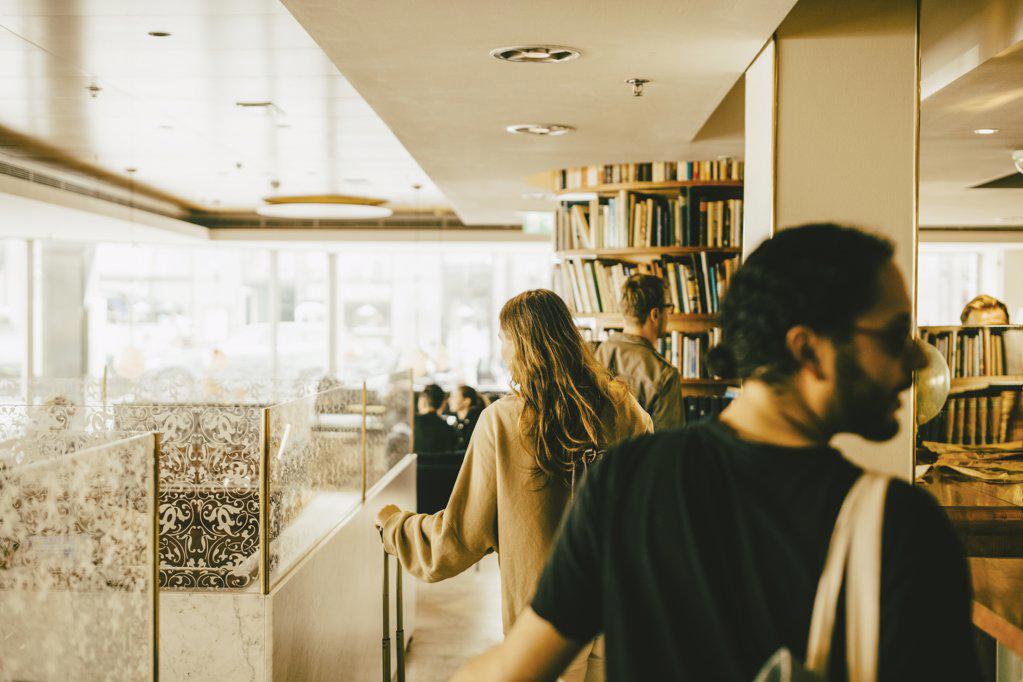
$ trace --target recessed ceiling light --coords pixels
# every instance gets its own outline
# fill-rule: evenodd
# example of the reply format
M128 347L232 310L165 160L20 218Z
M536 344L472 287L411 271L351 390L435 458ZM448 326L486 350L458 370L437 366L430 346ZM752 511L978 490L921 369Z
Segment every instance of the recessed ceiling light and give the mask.
M491 56L500 60L518 63L561 63L580 57L580 52L572 48L550 45L532 45L528 46L517 46L497 48L490 52Z
M984 128L976 129L972 132L979 135L990 135L998 133L1000 129Z
M147 34L152 37L168 37L172 35L168 32L158 31L151 31Z
M571 126L560 124L534 124L519 124L505 127L509 133L518 134L524 134L540 136L559 136L576 130Z
M256 213L263 216L271 217L309 219L338 219L383 218L393 214L392 210L383 206L384 200L371 198L337 195L312 195L308 196L271 197L264 198L265 204L256 208Z

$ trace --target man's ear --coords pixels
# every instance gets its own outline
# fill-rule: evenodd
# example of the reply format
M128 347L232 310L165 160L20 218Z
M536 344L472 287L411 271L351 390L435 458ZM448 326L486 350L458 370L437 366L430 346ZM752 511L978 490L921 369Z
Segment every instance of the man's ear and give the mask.
M806 326L797 326L790 329L786 335L786 346L800 368L809 370L818 381L827 378L819 350L821 338Z

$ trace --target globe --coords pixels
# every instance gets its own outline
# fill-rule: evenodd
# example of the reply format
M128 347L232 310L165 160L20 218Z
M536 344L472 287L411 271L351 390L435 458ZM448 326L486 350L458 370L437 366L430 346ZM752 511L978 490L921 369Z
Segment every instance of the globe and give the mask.
M951 374L944 355L933 345L926 343L921 343L928 363L916 372L915 383L915 397L917 421L918 425L926 423L936 417L941 411L949 396L951 384Z

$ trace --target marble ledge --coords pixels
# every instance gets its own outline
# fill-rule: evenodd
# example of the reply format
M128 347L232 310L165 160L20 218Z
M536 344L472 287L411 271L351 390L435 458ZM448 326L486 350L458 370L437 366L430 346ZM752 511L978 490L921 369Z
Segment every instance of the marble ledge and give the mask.
M267 678L266 653L267 612L265 599L260 593L234 593L226 594L162 592L160 596L160 651L159 662L161 682L264 682Z

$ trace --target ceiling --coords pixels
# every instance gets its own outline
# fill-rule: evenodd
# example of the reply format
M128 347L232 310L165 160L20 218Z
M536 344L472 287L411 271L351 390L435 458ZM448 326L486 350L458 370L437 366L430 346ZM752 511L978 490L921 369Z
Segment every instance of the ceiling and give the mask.
M250 210L272 191L271 181L280 180L280 194L350 193L385 198L395 207L445 207L448 202L404 147L278 0L77 0L71 3L42 0L0 0L0 134L0 152L51 162L65 156L70 166L83 164L131 181L198 211ZM240 101L272 101L279 111L276 115L235 105ZM169 32L169 37L149 37L149 31ZM100 87L94 98L86 88Z
M921 108L921 145L920 225L927 226L1023 226L1023 189L972 189L976 185L1017 172L1011 157L1013 150L1023 149L1023 44L983 63L923 101ZM998 129L994 135L977 135L972 131L984 128Z
M442 2L338 2L334 0L283 0L286 5L436 183L466 224L509 223L520 210L550 207L521 196L535 190L525 179L556 168L585 164L699 158L741 154L741 95L720 112L726 122L738 106L739 135L709 118L795 2L791 0L647 0L641 4L605 0L566 0L554 3L537 0L446 0ZM488 55L493 48L537 43L570 46L583 52L579 59L560 64L518 64L501 62ZM536 138L506 133L505 126L521 123L561 123L575 126L578 131L561 137ZM635 76L651 79L643 97L634 98L624 80Z
M922 61L921 65L920 176L920 225L925 227L1016 228L1023 226L1023 189L976 189L972 187L1016 172L1011 157L1013 149L1023 149L1023 42L1023 1L977 0L965 4L959 0L927 0L922 4L921 29ZM981 136L972 131L985 128L999 129L995 135Z

